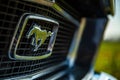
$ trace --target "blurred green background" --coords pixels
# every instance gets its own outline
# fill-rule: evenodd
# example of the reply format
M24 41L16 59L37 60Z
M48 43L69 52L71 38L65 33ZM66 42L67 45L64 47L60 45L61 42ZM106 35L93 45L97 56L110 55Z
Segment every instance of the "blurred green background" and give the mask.
M114 76L115 77L119 80L120 80L120 41L115 42L109 41L103 41L100 46L100 49L98 51L97 60L95 65L95 69L98 73L99 72L103 71L108 73Z
M103 42L102 42L98 51L98 52L97 58L95 66L95 70L99 72L103 71L108 73L112 75L120 80L120 0L115 0L115 15L113 16L108 15L110 16L108 16L109 20L109 22L105 31L103 38Z

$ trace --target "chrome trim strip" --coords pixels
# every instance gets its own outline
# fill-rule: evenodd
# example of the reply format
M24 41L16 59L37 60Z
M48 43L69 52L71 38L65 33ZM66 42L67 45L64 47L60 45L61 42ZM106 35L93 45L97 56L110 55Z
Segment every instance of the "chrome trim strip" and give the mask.
M116 0L110 0L110 9L111 7L110 11L113 17L115 14L115 10Z
M91 80L91 79L94 74L94 70L91 70L87 73L86 74L81 80Z
M67 19L71 22L77 26L75 27L79 27L79 25L80 23L74 18L64 10L58 5L55 3L52 5L53 9L55 9L57 11Z
M24 0L27 1L32 2L40 4L51 7L63 16L71 22L77 26L74 27L79 27L79 25L80 23L68 13L57 4L56 5L55 0L51 1L47 0Z
M65 62L63 62L59 64L46 69L39 71L35 73L23 76L16 77L5 79L3 80L33 80L39 77L41 77L54 71L55 70L56 70L65 65L67 65L67 64L66 60Z
M111 14L113 17L115 13L115 10L116 0L102 0L103 4L104 11L108 13L106 14Z
M45 80L56 80L68 73L68 70L63 70L65 71L62 71L54 75L47 79Z
M57 31L58 31L58 27L59 23L49 18L47 18L37 14L26 13L21 16L23 17L21 17L19 22L14 33L14 35L12 39L12 41L9 48L8 55L10 59L12 59L17 60L15 59L20 60L34 60L43 59L49 57L52 53L52 49L54 45L56 37ZM42 20L56 24L57 25L52 26L54 27L53 30L54 34L55 35L51 36L47 50L48 50L48 53L44 55L38 56L22 56L17 54L16 52L20 41L23 34L23 32L27 23L27 21L30 19L35 19ZM13 52L12 51L12 47L14 46L14 42L17 40L17 42L15 46L15 48ZM19 36L17 34L18 31L19 33L19 28L22 28L20 32ZM18 36L18 40L17 38L16 40L16 35L17 36ZM22 22L22 26L21 24Z
M52 0L24 0L27 1L32 2L40 4L47 6L51 6L56 2L54 0L50 1Z
M68 53L67 59L69 63L69 67L73 67L77 54L78 48L79 48L79 44L81 40L82 35L85 27L86 22L86 18L82 18L81 21L81 23L74 35L74 36L71 46L69 50L69 55Z

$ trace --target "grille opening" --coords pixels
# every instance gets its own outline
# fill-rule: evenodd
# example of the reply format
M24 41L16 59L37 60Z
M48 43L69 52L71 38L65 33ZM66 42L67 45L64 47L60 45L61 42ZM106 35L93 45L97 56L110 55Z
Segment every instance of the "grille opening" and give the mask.
M22 0L0 0L0 78L12 77L16 76L25 75L30 73L34 73L36 72L50 67L61 63L62 62L66 60L66 56L67 56L71 41L72 41L73 35L75 31L76 28L75 25L70 22L58 13L53 9L51 7L43 6L45 5L36 4L31 2L27 2ZM60 26L58 31L54 47L52 53L52 55L48 58L41 60L29 61L25 61L13 60L9 59L8 54L9 47L14 33L16 27L20 18L24 13L33 13L42 15L48 17L52 18L57 21L58 21ZM25 44L30 44L28 43L22 43L22 41L21 40L22 47ZM22 48L26 51L28 50L24 47ZM41 23L39 24L44 25L44 23ZM24 38L22 39L24 41L25 40ZM43 27L43 29L47 29L45 28ZM18 52L21 53L21 51ZM50 26L49 24L48 27ZM46 42L47 44L47 39ZM14 46L16 45L15 43ZM21 48L20 45L19 47ZM46 43L45 45L47 45ZM48 39L49 41L49 38Z

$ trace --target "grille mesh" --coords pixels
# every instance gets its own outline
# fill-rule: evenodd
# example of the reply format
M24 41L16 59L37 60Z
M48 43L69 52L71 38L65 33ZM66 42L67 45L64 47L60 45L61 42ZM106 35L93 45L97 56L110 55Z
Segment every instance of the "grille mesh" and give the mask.
M53 9L52 8L37 4L20 0L0 0L0 78L7 77L11 77L21 75L23 75L36 72L37 71L39 71L43 69L48 68L51 66L53 66L60 63L65 60L67 55L68 51L72 38L73 35L75 30L75 26L68 21L59 14ZM17 24L22 14L24 14L25 13L34 13L53 18L60 23L60 26L57 35L55 43L52 54L50 57L42 60L28 61L10 60L8 57L8 51L10 44L11 41ZM25 51L28 49L24 48L23 48L19 47ZM23 42L24 44L28 44ZM22 45L22 42L21 43Z

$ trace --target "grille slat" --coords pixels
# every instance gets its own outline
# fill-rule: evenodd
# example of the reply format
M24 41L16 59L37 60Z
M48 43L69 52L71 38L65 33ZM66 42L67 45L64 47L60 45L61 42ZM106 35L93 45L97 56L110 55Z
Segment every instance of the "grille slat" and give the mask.
M31 73L35 73L36 72L50 67L58 64L66 60L66 56L67 56L70 45L71 42L76 28L75 29L75 25L70 22L50 7L30 2L28 2L21 0L0 0L0 78L11 77L17 76L24 75ZM28 61L13 60L9 59L8 54L9 47L17 25L20 18L24 13L33 13L45 16L53 19L57 21L59 24L60 25L58 31L54 47L51 56L45 59L40 60ZM22 37L18 47L17 52L22 52L22 55L26 55L24 54L30 50L31 49L27 46L30 45L29 41L27 41L25 35ZM29 55L38 56L36 55L43 54L47 47L49 42L49 38L48 38L38 51L33 53L34 54L27 54ZM47 30L52 30L51 25L52 27L52 24L46 23L47 24L37 21L33 20L29 22L28 23L26 26L30 26L31 24L29 23L34 22L35 22L41 25L42 26L46 26L41 28ZM28 28L24 31L27 32ZM13 45L15 46L16 44ZM14 48L16 47L12 47Z

